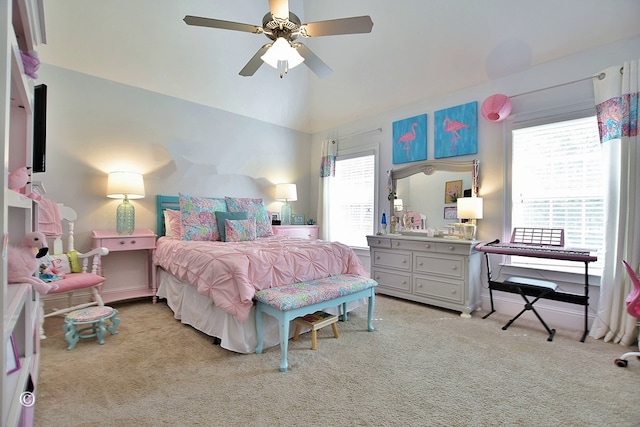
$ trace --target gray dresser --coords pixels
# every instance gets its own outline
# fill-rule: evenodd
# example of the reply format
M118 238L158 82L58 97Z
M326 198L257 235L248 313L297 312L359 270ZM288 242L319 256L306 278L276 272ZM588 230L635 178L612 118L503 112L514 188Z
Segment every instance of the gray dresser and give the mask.
M481 306L481 254L474 249L478 241L474 241L399 235L367 235L371 258L371 277L379 283L375 292L461 312L461 317L470 317L470 313Z

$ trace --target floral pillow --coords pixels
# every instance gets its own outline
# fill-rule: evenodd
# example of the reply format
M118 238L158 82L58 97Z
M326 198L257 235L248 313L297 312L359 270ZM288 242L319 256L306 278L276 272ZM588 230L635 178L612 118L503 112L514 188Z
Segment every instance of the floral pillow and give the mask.
M256 221L254 217L246 220L225 220L226 242L239 242L256 240Z
M181 212L177 210L166 209L164 210L165 230L165 236L174 239L180 240L182 237Z
M273 236L273 230L271 224L271 219L261 198L239 198L225 197L228 212L247 212L249 218L255 218L256 222L256 236L259 237Z
M227 211L225 199L221 198L209 198L190 196L179 193L181 220L181 239L195 241L217 241L221 240L215 215L215 211Z
M247 212L224 212L217 211L215 214L218 226L218 230L221 237L221 241L226 242L226 226L225 224L226 220L245 220L249 218Z

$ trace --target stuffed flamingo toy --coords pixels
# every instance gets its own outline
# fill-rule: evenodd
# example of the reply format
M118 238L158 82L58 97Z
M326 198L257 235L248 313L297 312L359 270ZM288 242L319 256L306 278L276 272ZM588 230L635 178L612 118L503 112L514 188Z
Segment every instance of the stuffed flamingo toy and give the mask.
M46 294L51 290L55 290L58 286L51 283L46 283L33 275L39 270L40 263L37 259L46 255L48 251L47 243L45 235L40 232L32 232L25 235L19 246L9 246L7 254L7 263L8 283L30 283L36 291L41 294Z

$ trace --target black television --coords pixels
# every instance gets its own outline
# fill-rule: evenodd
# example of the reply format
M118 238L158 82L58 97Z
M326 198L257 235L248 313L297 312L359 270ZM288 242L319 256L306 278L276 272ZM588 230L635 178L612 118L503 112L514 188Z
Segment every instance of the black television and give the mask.
M45 172L46 166L46 126L47 104L47 87L45 84L41 84L34 87L34 99L33 122L33 131L32 172Z

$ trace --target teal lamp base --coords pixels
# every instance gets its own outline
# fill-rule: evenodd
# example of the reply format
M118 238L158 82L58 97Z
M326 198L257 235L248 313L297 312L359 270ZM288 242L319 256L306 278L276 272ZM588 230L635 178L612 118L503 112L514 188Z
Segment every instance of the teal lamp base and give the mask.
M291 223L292 211L291 205L285 202L281 209L281 224L284 225L290 225Z
M134 207L130 203L126 196L122 203L117 207L116 226L116 230L119 235L132 235L134 231L135 227L135 211Z

